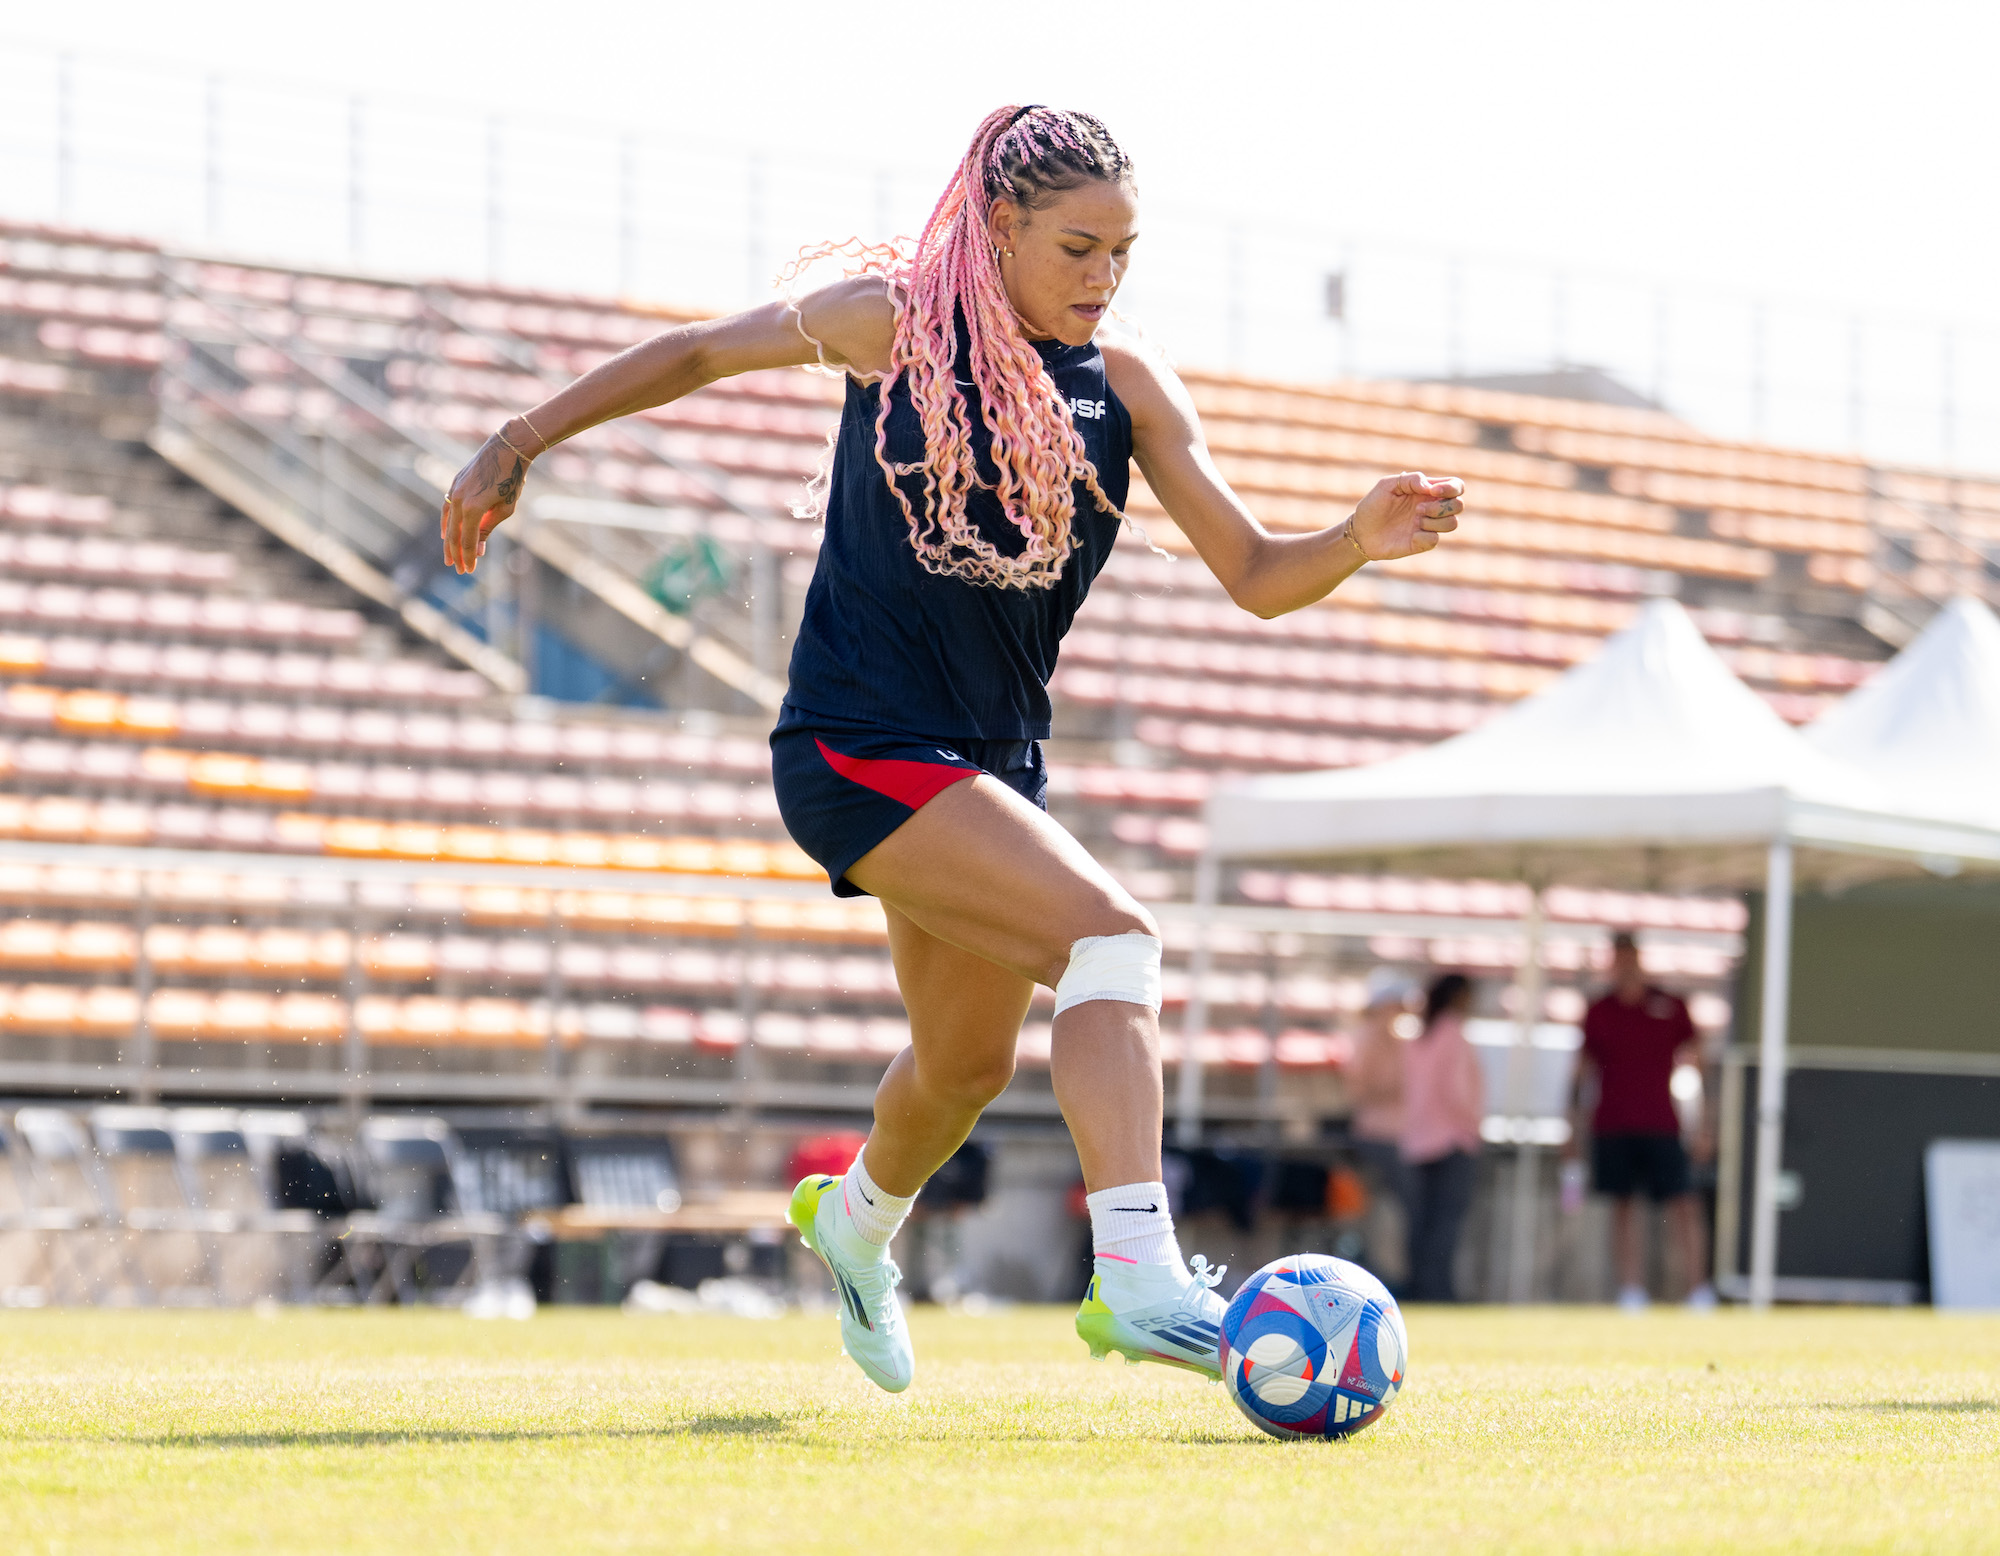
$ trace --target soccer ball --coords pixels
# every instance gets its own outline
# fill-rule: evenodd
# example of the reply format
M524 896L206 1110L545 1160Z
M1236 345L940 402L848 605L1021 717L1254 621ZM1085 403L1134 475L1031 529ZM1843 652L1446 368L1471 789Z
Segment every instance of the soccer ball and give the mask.
M1407 1376L1409 1343L1399 1307L1379 1280L1355 1264L1325 1255L1300 1254L1273 1262L1252 1275L1233 1297L1222 1320L1220 1342L1222 1375L1231 1398L1255 1426L1280 1439L1345 1437L1375 1422L1398 1394Z

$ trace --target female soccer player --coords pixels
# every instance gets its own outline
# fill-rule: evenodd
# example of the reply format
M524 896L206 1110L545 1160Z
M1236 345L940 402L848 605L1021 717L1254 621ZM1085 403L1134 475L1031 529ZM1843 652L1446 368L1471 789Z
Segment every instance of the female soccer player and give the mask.
M824 538L791 661L788 694L772 737L774 780L785 825L843 894L880 898L913 1043L887 1067L866 1146L844 1178L810 1177L794 1190L791 1218L836 1279L845 1350L885 1390L907 1388L915 1365L886 1249L925 1179L952 1154L1013 1074L1017 1037L1037 982L1055 990L1052 1084L1082 1161L1097 1259L1076 1327L1090 1348L1217 1375L1218 1272L1183 1267L1161 1178L1162 1090L1159 1038L1161 944L1154 918L1044 812L1050 679L1060 641L1118 535L1131 461L1237 605L1265 619L1315 603L1364 564L1430 550L1457 523L1462 484L1409 473L1383 478L1344 521L1312 534L1267 534L1214 469L1189 395L1168 366L1139 344L1097 339L1138 237L1132 165L1101 124L1086 114L1030 105L989 115L908 258L876 250L869 270L805 297L671 330L627 351L501 427L456 478L440 518L446 563L470 573L492 529L515 510L530 461L567 437L738 373L819 362L845 372L846 398L826 490Z

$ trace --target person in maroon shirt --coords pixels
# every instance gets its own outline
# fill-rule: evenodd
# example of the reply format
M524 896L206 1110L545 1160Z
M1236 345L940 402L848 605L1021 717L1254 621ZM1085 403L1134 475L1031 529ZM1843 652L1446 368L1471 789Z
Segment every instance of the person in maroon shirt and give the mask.
M1713 1308L1715 1297L1708 1281L1704 1230L1690 1186L1689 1160L1671 1090L1672 1073L1684 1057L1694 1060L1698 1037L1684 1001L1646 981L1635 936L1622 931L1613 938L1612 988L1588 1008L1572 1101L1572 1132L1567 1154L1575 1156L1581 1136L1582 1101L1589 1078L1596 1079L1597 1101L1590 1125L1594 1189L1614 1200L1614 1245L1621 1286L1619 1305L1631 1311L1646 1306L1640 1233L1634 1198L1642 1189L1655 1204L1665 1204L1688 1274L1690 1307Z

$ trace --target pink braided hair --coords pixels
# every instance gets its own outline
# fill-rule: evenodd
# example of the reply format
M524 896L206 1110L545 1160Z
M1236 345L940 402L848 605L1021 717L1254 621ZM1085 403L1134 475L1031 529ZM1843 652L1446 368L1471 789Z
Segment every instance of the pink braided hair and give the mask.
M875 456L905 515L912 547L925 570L1003 589L1055 586L1073 549L1074 485L1081 482L1102 512L1124 518L1103 490L1070 413L1008 299L986 225L993 200L1003 195L1031 208L1048 189L1070 188L1087 177L1126 178L1130 165L1098 121L1085 115L1035 106L999 108L981 123L959 168L926 222L913 250L901 246L827 245L804 253L792 273L813 260L839 254L861 261L856 270L886 275L897 304L896 329L876 423ZM1007 519L1024 539L1021 555L1008 556L983 537L967 513L967 497L980 484L965 397L956 385L956 318L963 313L970 344L969 377L977 387L999 479L994 489ZM886 450L891 389L900 374L922 425L926 458L914 466L892 462ZM923 476L923 511L920 517L899 477Z

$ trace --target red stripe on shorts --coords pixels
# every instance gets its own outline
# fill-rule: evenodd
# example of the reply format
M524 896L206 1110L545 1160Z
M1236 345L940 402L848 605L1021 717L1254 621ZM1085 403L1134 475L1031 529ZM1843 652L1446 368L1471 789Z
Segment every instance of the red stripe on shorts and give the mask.
M842 776L917 810L952 784L977 776L977 769L897 759L857 759L840 754L816 738L815 743L824 760Z

